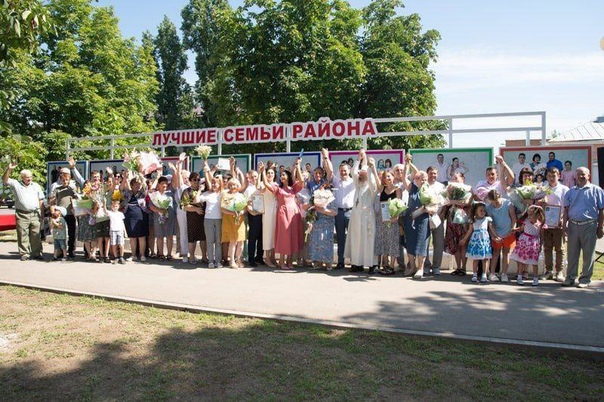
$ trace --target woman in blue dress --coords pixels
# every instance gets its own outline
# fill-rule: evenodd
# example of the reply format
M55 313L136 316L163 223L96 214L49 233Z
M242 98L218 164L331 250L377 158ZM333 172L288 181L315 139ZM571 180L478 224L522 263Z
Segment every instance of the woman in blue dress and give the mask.
M423 184L427 183L428 177L426 171L418 171L414 176L414 180L412 183L407 177L408 166L411 164L406 162L403 174L403 182L409 193L409 197L408 208L404 219L406 248L408 254L409 264L408 269L403 273L406 275L413 275L415 279L421 279L423 276L423 266L426 255L428 241L430 236L429 223L430 213L435 213L438 206L424 206L420 201L420 196L419 191Z
M335 217L337 214L337 210L334 206L334 200L325 207L312 206L316 213L317 218L312 224L312 229L309 235L309 243L308 247L310 259L313 261L313 266L317 268L320 266L329 270L333 261L333 251L334 237Z

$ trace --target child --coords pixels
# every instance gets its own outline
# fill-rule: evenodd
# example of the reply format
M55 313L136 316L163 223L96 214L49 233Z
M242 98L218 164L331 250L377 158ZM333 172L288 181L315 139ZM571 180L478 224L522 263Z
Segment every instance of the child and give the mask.
M67 253L66 241L67 237L67 229L66 222L64 218L66 214L66 208L58 206L53 206L51 209L51 215L50 226L54 244L54 251L52 261L59 261L59 255L62 254L62 262L66 261Z
M112 200L111 205L111 210L106 212L109 217L110 225L110 244L114 258L121 264L125 264L124 255L124 240L125 226L124 221L125 217L123 213L119 211L120 204L120 200Z
M527 209L527 218L521 228L522 232L510 257L517 262L518 269L517 284L524 285L523 274L526 269L528 264L531 264L533 268L533 279L532 286L539 286L538 271L538 261L541 248L540 234L545 217L543 210L540 206L532 205Z
M479 260L482 260L483 267L483 271L480 282L487 283L487 274L489 267L489 261L492 256L491 240L489 236L489 232L493 237L495 234L491 217L486 216L486 209L485 204L481 202L476 202L471 209L471 226L460 242L462 246L467 244L466 252L466 256L473 259L473 273L472 282L478 282L477 273Z
M492 218L495 235L492 240L492 245L493 257L491 263L491 267L489 280L495 282L500 280L495 273L500 251L501 251L501 282L508 282L507 270L508 268L510 251L515 247L516 238L515 234L516 220L516 215L514 207L510 200L502 198L501 194L496 190L492 190L486 195L490 203L486 207L487 214Z

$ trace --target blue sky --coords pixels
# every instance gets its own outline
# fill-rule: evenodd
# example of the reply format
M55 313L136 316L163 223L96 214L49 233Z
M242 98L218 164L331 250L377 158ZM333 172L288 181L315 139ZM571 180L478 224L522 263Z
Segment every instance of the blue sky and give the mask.
M468 0L443 1L431 0L407 0L399 14L419 13L424 29L437 29L442 37L437 48L439 59L432 67L436 77L437 115L541 111L547 112L547 133L564 132L604 114L604 51L600 47L600 41L604 34L604 0L563 1L525 0L510 0L503 2ZM180 12L188 0L100 0L97 4L101 6L112 5L120 21L120 27L124 36L140 38L143 31L149 30L154 34L165 14L180 28ZM478 145L498 147L507 138L525 138L523 133L489 135L487 140L478 134L455 138L454 142L457 147ZM480 121L458 126L458 128L481 124L495 125L513 123ZM369 4L369 0L349 0L352 7L361 8ZM534 119L514 122L530 125L536 124ZM230 0L232 6L241 6L241 1ZM195 79L194 72L190 71L187 76L190 81Z

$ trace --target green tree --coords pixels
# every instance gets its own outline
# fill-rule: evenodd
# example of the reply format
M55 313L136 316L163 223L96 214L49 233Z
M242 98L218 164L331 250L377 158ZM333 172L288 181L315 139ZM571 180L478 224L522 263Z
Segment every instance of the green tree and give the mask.
M436 108L433 73L429 69L430 62L437 60L435 48L439 38L438 32L431 30L423 33L418 14L397 17L396 8L403 6L400 0L375 0L364 10L356 10L343 0L247 0L241 8L233 10L222 0L191 0L182 12L186 46L196 53L196 70L200 78L197 86L211 125L219 126L315 120L320 118L391 117L432 115ZM372 148L401 148L439 146L443 144L441 136L383 137L369 141ZM316 149L322 146L347 148L360 146L361 140L297 143L292 148ZM380 131L444 128L434 122L424 123L381 125ZM254 152L259 146L244 146L236 150ZM274 150L281 150L285 145L273 144Z
M203 119L206 126L215 126L219 125L217 113L228 113L232 107L227 110L218 108L212 97L217 95L224 86L229 84L232 79L230 64L232 57L232 47L228 45L229 41L228 35L233 29L231 21L233 11L226 0L190 0L181 13L183 20L182 24L183 40L185 47L195 53L195 67L198 79L195 89L201 106L205 111ZM223 91L222 96L226 96Z
M368 72L366 81L363 88L364 96L360 104L360 117L385 117L428 116L433 115L436 109L436 98L434 92L434 74L429 68L429 63L437 58L435 47L441 36L433 29L423 33L419 15L397 16L395 8L404 6L401 0L374 0L364 11L365 30L361 42L361 49ZM437 135L428 136L384 137L370 140L371 147L386 148L422 148L443 146L442 136ZM433 122L418 122L414 123L394 124L379 130L387 131L444 129L443 125Z
M101 136L113 134L148 132L154 129L156 121L145 119L149 115L155 116L155 95L157 88L152 48L137 45L134 39L123 39L112 8L102 7L93 7L90 0L51 0L46 7L57 25L56 34L44 34L40 36L41 50L31 58L24 60L20 67L11 73L20 90L17 106L8 112L9 121L19 128L20 132L40 141L53 131L63 132L73 137ZM99 151L90 153L90 157L108 157L108 152Z
M157 36L153 38L154 56L157 67L157 79L159 83L159 91L156 98L159 120L163 125L165 130L173 130L187 127L182 123L191 121L188 118L194 106L190 95L191 89L183 77L183 73L187 70L187 56L183 46L178 36L176 27L165 15L163 20L159 26Z

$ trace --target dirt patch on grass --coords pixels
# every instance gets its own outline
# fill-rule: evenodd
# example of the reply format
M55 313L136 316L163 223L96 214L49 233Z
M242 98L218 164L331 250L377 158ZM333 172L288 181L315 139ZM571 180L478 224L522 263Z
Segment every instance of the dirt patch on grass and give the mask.
M516 351L512 346L476 344L368 331L346 330L282 322L165 310L92 298L61 295L5 286L0 288L0 399L5 400L164 400L168 399L247 400L319 399L336 400L434 400L517 399L598 400L604 393L604 365L602 361L564 354L541 353L529 350Z

